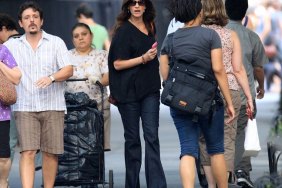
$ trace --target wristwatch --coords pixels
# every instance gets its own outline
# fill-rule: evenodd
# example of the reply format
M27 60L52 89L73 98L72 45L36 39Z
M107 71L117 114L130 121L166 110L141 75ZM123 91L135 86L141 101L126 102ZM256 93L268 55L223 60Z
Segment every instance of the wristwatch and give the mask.
M51 79L52 83L56 81L55 80L54 76L50 75L49 78Z

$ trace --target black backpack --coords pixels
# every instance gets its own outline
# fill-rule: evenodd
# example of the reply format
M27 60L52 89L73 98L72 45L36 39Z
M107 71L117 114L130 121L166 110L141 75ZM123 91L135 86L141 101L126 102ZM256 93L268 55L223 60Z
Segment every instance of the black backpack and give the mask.
M187 62L183 60L179 60L174 57L173 52L173 34L168 35L169 55L170 71L168 79L165 82L163 91L161 95L161 102L166 105L186 113L194 115L193 121L198 122L198 115L205 116L212 113L215 105L215 98L219 92L217 82L210 67L206 66L205 67L206 63L202 58L192 62Z

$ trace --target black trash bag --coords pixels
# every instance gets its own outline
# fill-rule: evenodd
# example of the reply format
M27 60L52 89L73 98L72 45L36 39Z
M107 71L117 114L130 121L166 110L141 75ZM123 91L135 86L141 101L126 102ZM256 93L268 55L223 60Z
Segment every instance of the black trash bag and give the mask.
M103 115L97 108L97 101L89 99L88 95L83 92L76 93L66 93L65 96L67 107L67 114L65 115L64 136L64 154L59 156L59 160L58 171L55 184L58 183L63 182L67 183L85 181L89 180L89 182L100 181L103 177L104 154L103 147Z

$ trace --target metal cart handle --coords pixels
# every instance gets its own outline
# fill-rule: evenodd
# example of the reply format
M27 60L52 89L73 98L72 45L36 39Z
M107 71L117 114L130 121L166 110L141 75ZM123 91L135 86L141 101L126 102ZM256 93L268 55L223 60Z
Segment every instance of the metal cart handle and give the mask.
M67 82L80 81L87 81L89 79L87 78L83 78L79 79L69 79L65 81Z

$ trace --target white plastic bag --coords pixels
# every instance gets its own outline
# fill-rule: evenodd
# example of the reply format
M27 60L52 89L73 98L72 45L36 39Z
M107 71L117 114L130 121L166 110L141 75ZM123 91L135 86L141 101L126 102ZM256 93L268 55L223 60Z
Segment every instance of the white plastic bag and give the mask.
M244 148L245 150L243 156L246 157L244 156L256 157L261 149L259 139L257 128L257 126L256 119L250 120L249 118L247 126L245 129L245 137Z

